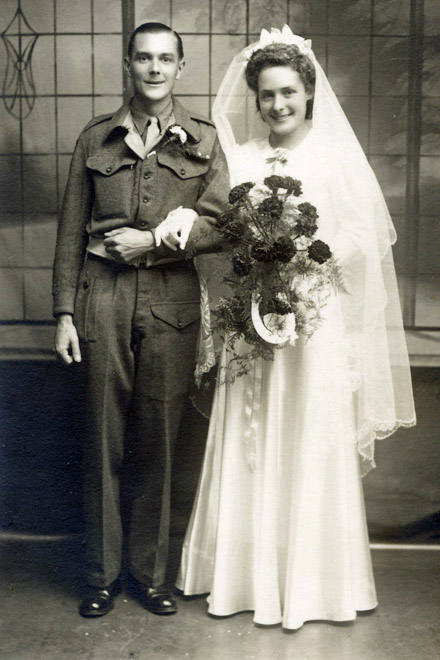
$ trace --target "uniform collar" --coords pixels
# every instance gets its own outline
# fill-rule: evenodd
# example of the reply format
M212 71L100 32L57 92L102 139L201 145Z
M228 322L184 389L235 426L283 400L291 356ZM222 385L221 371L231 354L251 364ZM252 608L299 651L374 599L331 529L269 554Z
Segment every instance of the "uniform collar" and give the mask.
M201 130L198 114L189 113L183 105L173 96L173 111L175 122L178 126L181 126L190 137L193 143L199 143L201 139ZM130 109L129 103L120 107L109 120L107 133L105 139L107 139L114 133L120 132L122 135L126 135L129 130L126 124L127 114L131 116ZM202 119L206 122L208 120Z

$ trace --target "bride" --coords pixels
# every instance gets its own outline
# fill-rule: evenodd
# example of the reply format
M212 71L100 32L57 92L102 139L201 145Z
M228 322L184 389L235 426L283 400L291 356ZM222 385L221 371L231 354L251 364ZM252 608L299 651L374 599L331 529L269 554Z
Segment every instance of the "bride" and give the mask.
M191 520L185 538L178 588L186 595L208 593L208 613L223 616L250 609L257 624L281 624L286 629L297 629L309 620L345 621L355 619L357 611L371 610L377 605L360 477L374 466L374 441L415 423L408 359L402 327L391 249L396 236L378 184L308 41L294 35L286 25L282 30L263 31L260 41L246 48L233 61L222 84L214 106L214 118L230 168L232 186L246 181L261 182L270 174L288 175L302 181L303 199L318 207L318 237L329 244L342 272L345 287L331 294L323 311L323 323L309 339L301 335L295 343L275 352L274 361L255 360L249 372L231 382L217 382L203 467ZM205 308L202 373L212 364L212 338L206 328L210 312ZM199 269L204 300L218 277L214 271ZM225 344L220 359L221 368L228 365L229 355Z

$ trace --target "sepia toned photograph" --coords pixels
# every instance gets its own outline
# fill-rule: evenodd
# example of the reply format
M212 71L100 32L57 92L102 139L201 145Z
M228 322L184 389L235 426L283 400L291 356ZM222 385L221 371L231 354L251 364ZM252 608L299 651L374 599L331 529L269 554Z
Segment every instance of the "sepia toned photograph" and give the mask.
M0 543L2 660L440 660L440 229L440 3L427 0L0 0L0 81Z

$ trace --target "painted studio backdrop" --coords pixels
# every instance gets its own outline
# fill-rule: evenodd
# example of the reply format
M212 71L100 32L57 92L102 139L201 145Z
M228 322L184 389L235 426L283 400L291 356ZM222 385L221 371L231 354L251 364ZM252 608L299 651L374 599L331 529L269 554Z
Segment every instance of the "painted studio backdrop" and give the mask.
M0 373L2 380L2 481L1 501L6 529L36 533L76 531L79 514L78 472L80 423L71 412L76 400L74 378L52 362L51 274L57 222L71 155L79 132L91 117L116 110L130 93L121 65L129 34L140 22L159 21L170 25L183 36L187 71L177 85L177 94L187 106L208 115L218 86L233 55L258 37L261 28L289 24L294 32L309 38L376 173L388 203L399 236L394 252L413 372L419 426L379 447L381 468L366 478L366 492L371 530L382 535L409 526L431 519L440 507L438 476L440 457L435 416L438 405L440 353L440 272L438 220L440 205L440 5L436 0L135 0L1 0L0 79L3 91L0 112ZM37 487L44 515L36 521L25 505L31 501Z

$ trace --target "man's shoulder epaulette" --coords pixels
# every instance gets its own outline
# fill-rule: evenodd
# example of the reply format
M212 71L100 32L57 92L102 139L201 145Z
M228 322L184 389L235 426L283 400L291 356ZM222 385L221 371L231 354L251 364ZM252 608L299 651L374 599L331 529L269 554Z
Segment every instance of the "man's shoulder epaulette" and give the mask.
M114 113L109 113L107 114L99 115L90 120L86 126L84 127L82 132L84 132L88 130L94 126L109 120L113 117Z
M214 122L205 116L201 114L192 112L189 113L191 119L197 122L208 125L214 128L215 128L215 126Z

